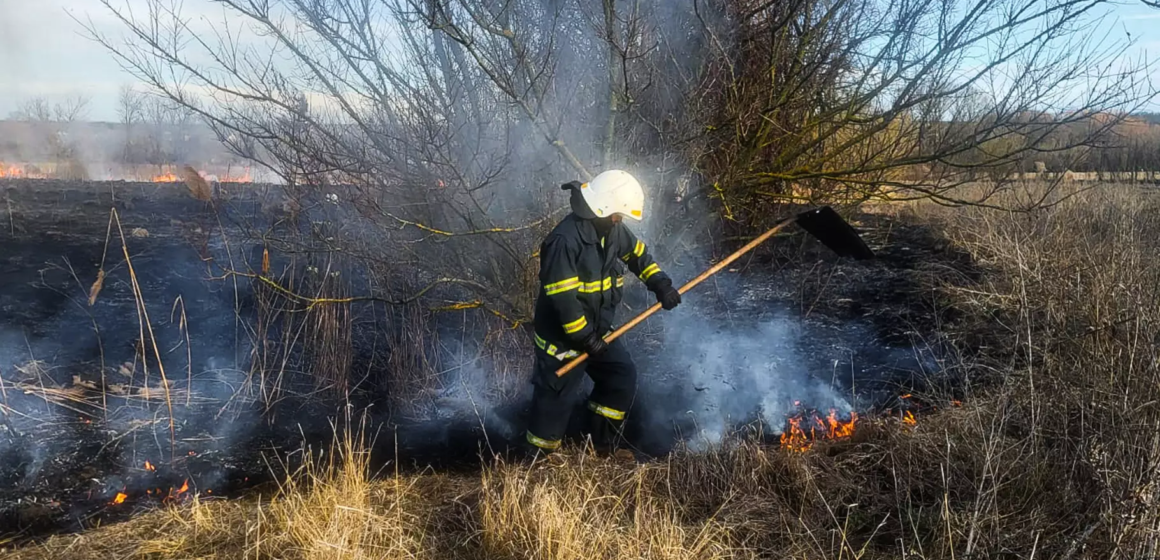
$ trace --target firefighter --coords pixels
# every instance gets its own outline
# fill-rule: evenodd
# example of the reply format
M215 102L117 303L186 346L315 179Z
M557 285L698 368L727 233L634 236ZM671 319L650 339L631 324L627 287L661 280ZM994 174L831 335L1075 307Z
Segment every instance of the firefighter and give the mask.
M619 438L620 430L635 395L637 370L624 343L619 339L607 344L603 338L613 330L615 311L622 298L625 268L642 280L667 311L681 303L681 295L650 254L645 243L637 239L621 219L642 220L645 195L639 182L626 171L614 170L604 172L586 184L574 181L561 186L570 193L571 211L541 243L539 286L534 316L535 350L532 411L526 437L532 451L549 452L559 447L569 420L568 395L580 384L586 372L595 385L587 400L585 426L599 449L613 451ZM584 351L590 359L560 378L554 371Z

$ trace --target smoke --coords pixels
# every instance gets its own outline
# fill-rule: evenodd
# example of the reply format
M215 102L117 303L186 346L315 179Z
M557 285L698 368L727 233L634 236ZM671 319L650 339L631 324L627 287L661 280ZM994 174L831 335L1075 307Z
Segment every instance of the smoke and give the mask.
M671 378L652 380L663 384L677 383L681 399L659 399L647 406L663 409L660 420L683 423L692 422L697 433L685 435L692 444L718 443L737 425L759 419L774 433L780 433L786 417L799 402L820 409L833 408L845 413L851 410L849 403L830 385L812 377L799 353L801 329L790 317L775 317L747 327L730 328L711 324L686 312L684 318L666 321L663 352L667 354ZM676 409L665 405L682 405Z
M455 365L445 373L443 386L434 399L435 408L425 421L443 425L460 424L477 426L488 438L492 433L509 442L523 432L523 427L503 411L512 404L512 396L505 397L500 394L492 362L483 359L478 344L465 340L456 349L446 351L443 362ZM515 398L520 399L527 397L527 390Z

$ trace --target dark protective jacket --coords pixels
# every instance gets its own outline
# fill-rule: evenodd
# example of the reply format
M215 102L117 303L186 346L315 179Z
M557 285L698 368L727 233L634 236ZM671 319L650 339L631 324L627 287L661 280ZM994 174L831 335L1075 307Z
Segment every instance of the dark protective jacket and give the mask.
M594 330L602 335L612 329L616 308L622 300L625 267L640 278L651 291L670 279L654 261L644 244L622 223L614 224L605 239L601 239L593 223L573 213L564 218L542 242L540 256L540 290L537 297L534 319L537 346L554 356L566 358L582 351L582 341Z

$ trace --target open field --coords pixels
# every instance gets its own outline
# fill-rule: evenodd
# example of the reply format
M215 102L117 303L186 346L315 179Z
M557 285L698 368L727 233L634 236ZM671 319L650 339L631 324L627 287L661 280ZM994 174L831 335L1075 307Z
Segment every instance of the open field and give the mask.
M786 266L779 276L805 294L784 296L839 323L878 312L910 297L922 302L883 317L919 326L922 337L937 346L942 375L930 376L902 401L918 401L916 421L868 411L890 409L885 403L866 409L852 438L820 442L804 453L789 453L772 440L743 430L719 448L674 451L641 463L591 456L578 448L534 465L486 459L478 470L399 470L394 461L376 462L357 436L338 437L330 450L265 489L225 500L206 495L138 515L126 522L28 544L10 553L13 558L243 558L749 558L1154 558L1160 517L1155 488L1160 461L1157 329L1160 318L1160 198L1136 187L1107 186L1076 194L1045 210L1021 213L915 205L882 207L863 223L929 230L944 248L937 259L927 249L906 275L892 277L905 294L857 293L856 268L836 263L823 272L852 278L847 282L822 283L798 266ZM887 239L872 234L878 252L903 254L913 235ZM373 447L391 450L392 443L380 433ZM851 294L871 310L849 310ZM764 257L778 263L782 242Z

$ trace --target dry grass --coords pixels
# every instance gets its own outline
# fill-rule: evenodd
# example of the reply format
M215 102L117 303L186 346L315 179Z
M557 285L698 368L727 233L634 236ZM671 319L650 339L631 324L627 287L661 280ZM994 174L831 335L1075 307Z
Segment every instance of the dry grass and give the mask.
M287 558L318 559L407 558L582 558L586 559L653 558L682 559L751 557L753 553L733 546L729 528L712 520L684 522L665 495L654 495L650 489L655 468L613 463L577 453L548 465L495 465L476 479L430 474L373 478L368 469L368 454L358 438L347 436L323 458L315 457L267 498L260 496L235 501L194 499L186 504L138 516L131 521L74 535L53 537L46 542L16 550L6 557L15 559L66 558Z
M951 210L918 205L904 212L940 230L987 270L982 280L967 289L935 283L940 305L954 305L967 317L946 330L959 349L968 395L962 407L949 406L949 395L923 395L923 401L941 405L911 428L891 418L868 418L851 440L821 443L803 455L741 441L704 453L679 452L653 464L625 464L574 449L533 465L492 462L477 475L418 474L371 476L357 433L283 483L273 496L196 502L76 536L63 536L14 552L12 558L542 558L609 559L618 558L971 559L984 558L1135 559L1156 557L1160 543L1160 434L1160 252L1160 198L1137 189L1109 187L1068 197L1050 209L1024 214L981 209Z
M536 469L501 465L483 473L478 515L483 545L488 557L527 558L553 558L565 560L584 560L599 558L717 559L752 555L753 551L740 549L733 543L730 528L711 517L687 524L682 522L679 506L664 494L653 492L652 479L662 467L629 467L580 455L554 468Z
M188 188L192 197L203 202L208 202L212 201L213 195L212 189L205 180L193 167L187 165L182 168L182 177Z

